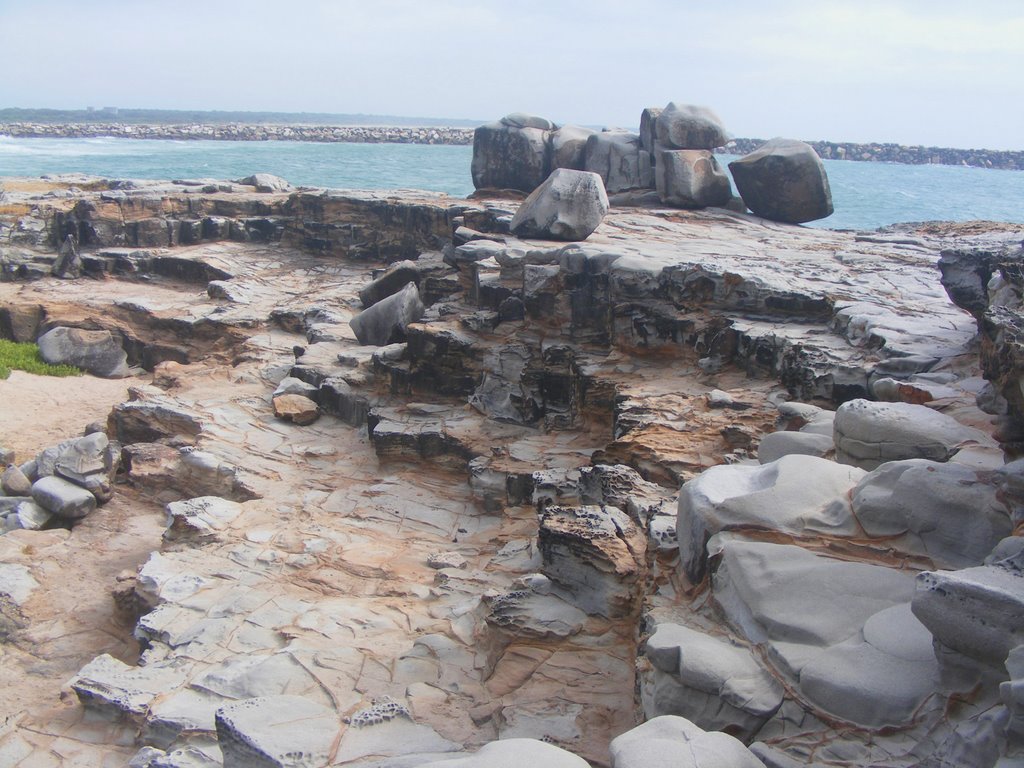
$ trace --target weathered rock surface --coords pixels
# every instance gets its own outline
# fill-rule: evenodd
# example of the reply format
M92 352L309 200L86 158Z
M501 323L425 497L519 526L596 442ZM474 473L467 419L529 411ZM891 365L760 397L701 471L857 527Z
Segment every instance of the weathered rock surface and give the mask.
M291 184L281 177L267 173L257 173L237 180L236 183L244 185L254 186L257 192L264 193L275 193L290 192L293 188Z
M663 716L651 720L625 733L613 740L611 747L613 768L726 768L764 768L764 764L759 760L736 739L726 734L718 732L706 732L685 718L673 716Z
M725 205L732 196L731 182L710 151L702 150L663 150L656 153L655 178L659 199L668 205L684 208L696 208Z
M121 345L109 331L94 331L63 327L56 327L39 337L37 341L42 359L49 364L65 364L81 368L95 375L111 378L128 376L127 356Z
M652 187L649 168L645 174L640 162L640 150L639 137L635 134L623 131L604 131L590 135L586 142L584 170L598 174L602 178L607 193L615 193L638 188Z
M354 317L350 322L353 331L361 344L380 346L403 340L406 329L409 324L417 321L423 316L424 307L415 282L410 282L400 291L374 304Z
M60 477L50 476L36 481L32 487L32 497L35 502L54 515L70 520L76 520L84 517L94 511L96 507L96 499L94 495L85 489Z
M720 119L710 108L671 102L657 115L655 122L656 141L666 148L688 150L710 150L727 144L728 137Z
M543 182L550 171L547 164L547 146L551 131L556 127L549 121L538 117L516 113L506 116L497 122L478 127L474 133L472 168L473 183L476 189L514 189L529 193Z
M754 214L768 219L790 223L801 223L824 218L832 214L833 208L828 178L821 160L810 146L802 142L785 139L773 139L753 152L728 164L741 198Z
M594 173L558 168L523 201L512 220L510 227L512 234L518 237L575 241L584 240L597 229L608 210L608 200L601 177Z
M337 715L329 709L302 696L281 696L246 699L226 705L217 710L216 717L218 744L222 752L224 768L248 768L252 766L286 768L327 765L339 734L340 724Z

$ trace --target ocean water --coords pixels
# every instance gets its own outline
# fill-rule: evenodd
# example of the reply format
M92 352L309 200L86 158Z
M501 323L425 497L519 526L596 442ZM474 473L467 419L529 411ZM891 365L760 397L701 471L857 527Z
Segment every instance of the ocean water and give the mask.
M261 171L280 175L296 185L339 188L422 189L463 197L473 191L470 173L471 147L442 145L140 140L105 138L73 139L17 139L0 136L0 176L35 176L73 172L117 178L171 179L176 178L237 178ZM825 160L836 213L811 225L832 228L872 229L898 222L983 219L1024 223L1024 172L948 166L932 166ZM720 156L723 166L733 157Z

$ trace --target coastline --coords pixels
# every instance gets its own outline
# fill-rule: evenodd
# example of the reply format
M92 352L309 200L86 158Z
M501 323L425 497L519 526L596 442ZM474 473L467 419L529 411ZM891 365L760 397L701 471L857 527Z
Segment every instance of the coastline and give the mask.
M408 143L435 145L472 145L474 129L449 127L355 126L290 124L164 124L11 122L0 124L0 135L15 138L60 138L69 139L107 137L134 139L241 141L297 141L331 143ZM1024 170L1024 151L1006 151L909 146L890 143L859 144L849 142L807 141L823 159L850 160L861 162L888 162L912 165L934 164L976 167L1004 170ZM736 138L720 151L732 154L747 154L763 143L763 139Z

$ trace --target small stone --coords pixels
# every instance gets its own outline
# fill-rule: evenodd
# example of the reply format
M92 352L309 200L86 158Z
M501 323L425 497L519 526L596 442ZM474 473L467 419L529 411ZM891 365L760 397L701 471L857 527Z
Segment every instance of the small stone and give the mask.
M460 554L456 552L445 552L441 553L434 553L428 556L427 563L429 567L438 570L448 568L465 569L468 565L468 561Z
M286 394L273 397L273 407L275 416L292 422L297 425L304 426L314 423L320 416L319 406L311 399L302 395Z
M32 484L28 477L23 473L19 467L12 464L5 469L0 477L0 487L7 496L28 496L31 491Z
M38 480L32 487L32 497L40 506L58 516L66 519L73 520L81 519L95 510L97 502L95 496L87 490L64 479L56 476L49 476Z

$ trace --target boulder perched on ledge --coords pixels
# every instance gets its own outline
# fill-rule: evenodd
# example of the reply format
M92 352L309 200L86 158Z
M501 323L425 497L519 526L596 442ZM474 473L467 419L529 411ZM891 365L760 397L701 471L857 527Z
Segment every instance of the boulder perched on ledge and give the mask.
M555 127L550 121L536 116L515 113L506 116L499 121L478 127L474 132L473 155L471 169L475 189L511 189L530 192L543 182L548 172L547 152L550 134Z
M753 213L764 218L789 223L802 223L824 218L834 213L829 183L823 164L811 146L801 141L776 138L767 142L755 151L729 164L737 189L744 202Z
M404 340L405 328L422 317L425 309L415 282L409 282L402 290L374 304L350 320L350 325L360 343L364 345L383 346L394 341Z
M707 150L726 145L728 136L720 119L713 111L706 107L682 104L671 102L656 116L655 131L657 142L665 148L680 149L703 149Z
M600 176L596 173L559 168L553 171L546 181L534 190L521 205L511 222L511 232L518 237L578 241L586 239L601 223L610 205Z
M121 378L129 375L126 353L110 331L104 330L85 330L60 326L47 332L38 339L40 355L46 364L66 364L81 368L97 376L108 378Z
M710 206L723 206L731 199L732 191L729 179L711 152L706 150L662 150L656 153L655 178L656 186L660 200L666 204L683 208L700 208Z

